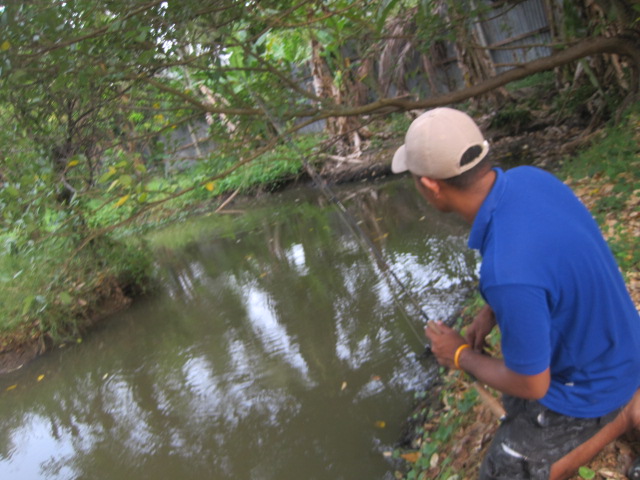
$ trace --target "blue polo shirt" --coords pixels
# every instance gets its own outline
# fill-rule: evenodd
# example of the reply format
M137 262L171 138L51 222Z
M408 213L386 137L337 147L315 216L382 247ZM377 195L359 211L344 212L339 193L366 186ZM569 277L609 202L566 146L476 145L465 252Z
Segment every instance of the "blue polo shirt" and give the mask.
M480 292L494 311L501 332L503 356L507 367L520 374L531 375L540 373L550 366L551 384L548 393L540 402L554 411L574 417L600 417L627 403L640 385L640 317L627 291L622 275L594 219L569 188L548 172L524 165L504 172L498 168L495 183L476 216L469 236L469 247L480 250L482 261L480 272Z

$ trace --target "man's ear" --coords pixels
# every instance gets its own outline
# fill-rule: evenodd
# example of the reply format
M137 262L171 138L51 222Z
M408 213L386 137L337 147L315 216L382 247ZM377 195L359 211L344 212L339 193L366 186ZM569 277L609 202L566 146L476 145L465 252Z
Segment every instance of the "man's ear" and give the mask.
M424 176L419 178L420 183L426 188L431 191L437 196L440 192L440 183L433 179Z

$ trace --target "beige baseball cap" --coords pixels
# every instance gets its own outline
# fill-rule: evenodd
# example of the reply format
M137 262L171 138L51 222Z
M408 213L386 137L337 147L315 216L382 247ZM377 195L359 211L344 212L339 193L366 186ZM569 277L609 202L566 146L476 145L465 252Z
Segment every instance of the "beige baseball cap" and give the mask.
M487 154L489 150L489 144L484 138L479 128L471 117L465 113L452 108L442 107L425 112L414 120L407 131L404 144L395 152L392 163L392 173L399 173L408 171L419 176L423 176L435 179L448 179L461 174L477 165ZM462 156L469 148L474 146L480 147L478 156L461 165Z

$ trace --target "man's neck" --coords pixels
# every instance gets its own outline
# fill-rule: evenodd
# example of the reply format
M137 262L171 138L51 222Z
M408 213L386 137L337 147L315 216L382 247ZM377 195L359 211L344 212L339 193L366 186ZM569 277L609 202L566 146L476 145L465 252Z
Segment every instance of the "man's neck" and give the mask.
M484 201L490 192L496 179L497 175L495 171L491 169L484 174L473 186L466 190L457 190L453 189L448 192L450 196L452 208L457 213L469 223L472 224L476 216Z

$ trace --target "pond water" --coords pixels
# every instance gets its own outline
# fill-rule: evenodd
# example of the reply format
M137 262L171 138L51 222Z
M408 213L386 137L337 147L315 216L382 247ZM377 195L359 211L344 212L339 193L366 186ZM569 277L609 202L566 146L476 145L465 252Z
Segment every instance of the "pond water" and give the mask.
M155 238L157 266L163 285L160 293L115 316L81 341L52 352L0 379L0 479L327 479L391 479L396 465L384 454L393 450L416 399L437 372L430 358L424 359L423 321L414 305L416 301L430 318L449 318L475 283L479 259L465 247L468 227L456 218L433 211L417 194L408 178L334 189L359 228L354 231L341 212L315 188L294 189L234 206L245 213L204 216L165 230ZM364 233L404 285L405 291L385 272L358 233Z

